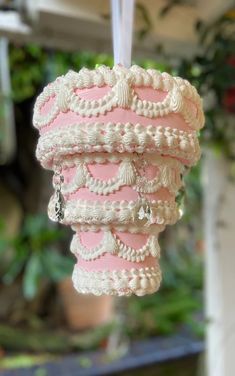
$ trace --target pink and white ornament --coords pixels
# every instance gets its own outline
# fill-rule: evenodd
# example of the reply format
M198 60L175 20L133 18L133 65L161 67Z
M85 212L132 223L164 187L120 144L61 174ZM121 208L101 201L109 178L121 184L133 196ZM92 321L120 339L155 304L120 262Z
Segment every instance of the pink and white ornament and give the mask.
M128 68L116 64L113 69L103 66L93 70L83 69L78 73L71 71L47 86L35 103L33 123L40 133L36 154L43 167L55 171L53 182L55 193L49 202L49 217L71 227L75 232L70 249L77 259L73 274L73 283L78 292L95 294L126 295L136 294L140 296L158 291L161 280L161 273L159 264L160 250L158 242L158 234L169 224L173 224L180 218L179 209L175 197L182 184L182 178L185 167L190 167L196 163L200 157L200 149L196 132L204 126L204 118L201 100L195 88L185 80L151 69L145 70L137 66Z

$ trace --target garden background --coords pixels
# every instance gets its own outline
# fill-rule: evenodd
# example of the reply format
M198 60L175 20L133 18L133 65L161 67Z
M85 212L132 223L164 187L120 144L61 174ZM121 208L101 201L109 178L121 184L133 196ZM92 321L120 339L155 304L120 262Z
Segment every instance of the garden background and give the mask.
M3 89L0 99L0 154L1 158L0 207L0 368L4 374L14 375L14 369L31 370L30 375L40 376L73 374L63 363L72 355L70 366L76 368L79 375L117 374L130 375L134 372L137 376L147 369L154 375L203 376L203 360L204 338L207 322L204 312L204 265L205 247L203 222L204 218L202 167L208 151L217 160L224 159L227 167L226 179L233 182L235 177L235 124L234 120L235 104L235 10L229 10L208 26L199 20L195 25L199 48L196 53L188 57L172 57L164 49L164 44L156 42L156 57L140 56L132 61L146 68L153 68L186 78L195 85L204 99L206 119L206 126L199 136L203 149L202 161L185 178L186 190L182 189L177 199L184 215L178 224L168 228L160 238L162 253L161 265L164 277L160 291L156 294L141 298L83 297L74 292L70 279L74 259L68 252L69 247L70 231L50 222L46 216L48 198L52 192L51 173L44 171L35 159L35 151L38 135L32 124L32 110L35 99L45 85L70 69L77 71L83 67L92 68L102 64L113 66L112 55L82 50L74 51L64 51L42 46L36 43L21 43L14 41L1 40L2 59L6 51L9 65L11 86L10 95L5 95ZM143 25L136 34L136 39L140 45L151 32L151 20L145 7L137 4L137 11L143 19ZM15 147L12 155L7 154L8 129L12 124L8 108L13 105ZM160 17L166 17L177 2L172 1L161 9ZM148 361L138 362L138 351L143 354L151 350L154 356ZM53 371L54 364L61 364L60 371ZM154 350L149 348L147 343L154 344ZM103 373L95 373L99 367ZM154 358L156 352L162 355ZM12 10L5 6L4 11Z

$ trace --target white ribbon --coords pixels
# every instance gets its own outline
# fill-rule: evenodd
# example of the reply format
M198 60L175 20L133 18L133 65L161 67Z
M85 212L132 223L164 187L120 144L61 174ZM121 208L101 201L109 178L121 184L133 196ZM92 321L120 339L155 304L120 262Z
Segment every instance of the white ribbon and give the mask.
M134 0L111 0L112 12L112 26L113 42L114 64L120 64L128 68L131 66L131 60L132 38L133 25L134 5Z

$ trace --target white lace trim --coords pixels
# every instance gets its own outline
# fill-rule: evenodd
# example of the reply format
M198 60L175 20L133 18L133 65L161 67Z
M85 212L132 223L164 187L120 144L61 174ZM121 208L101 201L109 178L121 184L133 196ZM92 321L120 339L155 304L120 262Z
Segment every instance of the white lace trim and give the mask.
M157 163L158 171L156 177L151 180L139 174L138 169L129 157L122 160L119 166L116 176L110 179L106 180L95 178L92 175L89 171L85 163L81 161L77 161L76 173L70 182L65 182L62 186L62 191L63 195L70 194L76 192L79 188L86 187L92 192L102 195L106 195L118 191L123 186L127 185L132 187L136 191L144 194L157 192L161 188L167 188L172 193L176 193L182 185L182 180L180 175L183 169L182 164L178 161L167 157L163 158L160 157L155 159L155 166ZM63 163L62 166L64 168Z
M116 225L115 226L115 231L120 232L128 232L132 234L151 234L155 235L164 230L165 225L154 224L150 226L143 226L143 224L137 223L138 224ZM100 224L75 224L70 227L76 232L81 231L81 232L85 232L89 231L94 232L105 231L109 231L113 230L113 228L112 224L108 225Z
M87 261L96 259L106 253L110 253L117 256L132 262L140 262L144 261L147 256L151 255L158 258L160 257L160 248L158 242L157 236L150 235L145 245L138 249L133 248L127 245L120 240L117 236L110 231L105 231L101 240L100 244L92 248L88 248L82 244L79 234L75 234L72 240L70 249L73 254L80 256Z
M151 152L181 158L187 160L189 164L195 164L198 160L200 156L200 149L196 132L187 132L167 127L167 128L161 126L155 127L151 125L145 127L139 124L134 125L129 123L125 124L116 123L118 124L110 123L106 124L100 123L83 123L79 124L74 124L48 132L40 137L37 147L36 154L44 167L51 168L52 160L56 160L61 159L65 155L80 153L99 152L107 152L111 153L115 152L138 152L136 153Z
M125 153L93 153L74 155L66 156L62 159L57 161L64 169L75 167L81 162L83 163L90 164L94 163L103 164L109 162L118 164L124 160L128 160L133 162L145 160L150 164L155 166L162 162L169 158L168 157L162 157L158 155L154 154L146 154L142 156L136 153L131 154L123 152ZM170 160L174 162L175 161L181 165L181 163L174 159L169 157ZM53 168L54 170L54 165Z
M159 265L155 267L149 267L138 269L124 270L115 270L111 271L107 270L99 271L88 271L82 268L80 268L76 265L73 272L72 278L75 289L80 293L87 294L102 295L106 295L129 296L133 294L140 296L153 293L159 289L162 277Z
M142 207L147 206L151 208L151 224L161 224L159 225L174 224L179 218L179 210L177 205L175 202L158 200L159 201L149 201L145 199L141 199L134 201L103 201L105 202L82 200L75 200L65 202L64 217L61 223L68 224L82 223L85 224L113 224L111 225L131 224L129 225L140 223L143 225L148 223L145 219L139 220L138 213ZM55 198L54 194L49 202L48 211L49 218L54 221L58 220L56 216L55 207Z
M55 82L47 86L37 100L35 105L33 122L36 127L40 128L49 124L56 118L60 111L64 112L71 110L84 117L97 116L110 111L116 107L129 108L137 114L151 118L162 117L172 113L177 113L181 114L186 122L193 128L199 130L204 124L204 119L201 100L195 89L187 82L178 78L174 78L166 74L162 75L152 69L146 72L137 67L133 67L127 70L117 66L112 70L103 68L103 69L98 68L96 74L92 71L86 70L82 70L77 74L74 72L70 72L66 75L58 78ZM152 87L156 89L164 90L168 92L163 101L153 102L139 99L134 90L134 86L140 86L140 81L142 81L142 85ZM101 87L109 83L111 87L110 91L100 99L96 100L87 100L80 98L75 92L76 88L82 88L96 86ZM49 113L45 115L41 115L41 109L50 97L55 97L55 101ZM197 108L197 115L193 114L184 98L190 99Z

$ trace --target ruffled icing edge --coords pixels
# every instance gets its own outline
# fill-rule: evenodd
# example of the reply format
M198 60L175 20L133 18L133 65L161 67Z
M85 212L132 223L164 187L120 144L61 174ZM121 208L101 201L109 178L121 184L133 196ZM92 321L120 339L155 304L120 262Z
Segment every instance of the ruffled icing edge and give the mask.
M122 107L130 108L138 114L151 118L164 116L170 113L181 113L186 122L194 129L198 130L204 126L204 116L202 106L202 101L196 89L187 81L178 77L174 77L167 73L162 73L153 69L149 69L145 70L135 65L128 69L118 65L111 68L102 66L92 70L84 68L77 73L73 71L69 71L66 75L58 77L54 82L46 86L36 101L34 109L33 123L36 128L41 128L51 123L56 117L60 111L64 112L71 110L78 113L82 116L96 116L111 110L115 107ZM136 96L133 87L150 87L156 90L161 90L168 93L165 99L159 102L152 102L141 100ZM76 89L92 88L93 86L100 87L107 85L111 87L110 92L98 100L85 100L78 97L75 93ZM40 111L43 106L51 97L56 97L55 102L48 114L41 116ZM184 99L188 99L196 106L197 110L196 116L189 111Z
M162 274L158 262L155 267L149 267L137 269L124 270L117 270L89 271L79 267L79 265L75 265L72 277L73 285L78 292L84 294L92 294L97 296L104 295L129 296L133 295L141 296L154 293L159 289L162 278Z

